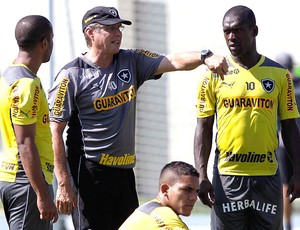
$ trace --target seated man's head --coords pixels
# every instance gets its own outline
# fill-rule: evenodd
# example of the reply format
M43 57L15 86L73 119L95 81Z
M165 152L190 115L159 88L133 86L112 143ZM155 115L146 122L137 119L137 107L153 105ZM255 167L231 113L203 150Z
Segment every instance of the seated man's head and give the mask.
M195 168L191 165L187 163L180 161L174 161L166 165L165 165L161 172L160 177L159 183L160 189L157 197L161 202L163 206L167 206L171 208L179 215L188 216L190 215L198 196L199 188L199 174Z

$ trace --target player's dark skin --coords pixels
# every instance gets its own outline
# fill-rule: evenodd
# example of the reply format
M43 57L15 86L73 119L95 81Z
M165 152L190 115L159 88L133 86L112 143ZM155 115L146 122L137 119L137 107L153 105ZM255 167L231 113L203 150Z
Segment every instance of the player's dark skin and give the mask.
M244 17L244 18L236 12L234 12L225 16L223 22L223 31L225 40L233 60L245 69L249 69L256 65L261 56L257 51L256 46L256 37L258 33L258 26L250 26L248 18ZM214 205L215 197L213 187L207 176L207 166L212 144L212 133L214 121L214 116L203 118L198 118L195 134L195 140L194 144L195 148L195 163L200 175L199 181L200 185L199 198L203 204L209 206L210 208ZM294 173L289 183L289 187L286 196L290 196L290 202L293 202L295 199L300 197L300 156L299 152L300 148L300 141L299 143L300 136L295 119L281 120L283 140L289 154L294 163Z
M225 40L228 48L234 61L244 68L249 69L256 65L259 60L261 56L257 51L256 46L256 37L258 33L258 27L256 26L253 27L249 26L247 18L243 18L241 17L228 15L224 18L223 23L223 31ZM295 119L281 120L281 124L284 131L283 138L285 145L287 145L289 149L288 153L290 154L291 159L295 159L294 163L296 168L293 176L291 179L288 191L287 196L291 196L290 203L300 196L300 171L299 166L300 156L299 152L300 148L299 139L300 137L298 129L296 127L296 123Z

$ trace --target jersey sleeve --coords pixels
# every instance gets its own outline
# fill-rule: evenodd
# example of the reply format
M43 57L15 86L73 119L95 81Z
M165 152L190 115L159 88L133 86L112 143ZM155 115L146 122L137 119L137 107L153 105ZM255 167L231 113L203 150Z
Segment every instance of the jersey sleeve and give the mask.
M18 80L12 88L11 95L11 118L13 124L22 125L27 125L31 124L36 123L37 119L37 111L39 108L39 102L41 91L40 81L29 78L23 78Z
M49 92L48 100L50 112L50 121L56 121L58 122L67 121L70 119L72 112L75 108L75 88L74 79L72 79L72 75L68 70L64 69L62 69L57 76L54 82L52 87Z
M294 87L292 77L287 71L285 75L281 82L282 85L279 97L279 116L280 120L292 119L300 117L299 116L299 114L295 97L294 92Z
M138 69L137 69L138 76L137 74L138 80L138 87L140 87L146 80L153 79L158 79L161 77L161 73L160 75L155 75L155 73L158 68L160 63L164 57L164 55L157 54L150 51L146 51L146 50L141 49L139 50L132 50L134 57L135 60L137 64L136 65Z
M212 84L213 84L211 71L206 71L200 78L198 85L197 93L196 110L196 116L199 118L212 116L215 112L216 97L213 90Z

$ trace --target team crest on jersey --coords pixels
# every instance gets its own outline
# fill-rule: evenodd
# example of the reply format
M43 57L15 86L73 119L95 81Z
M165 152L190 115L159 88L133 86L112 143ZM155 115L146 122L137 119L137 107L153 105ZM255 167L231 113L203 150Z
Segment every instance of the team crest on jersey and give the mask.
M129 70L127 69L122 69L117 75L119 79L125 83L129 83L131 80L131 74Z
M262 79L262 80L261 82L263 87L265 91L269 93L272 92L275 86L275 82L273 80L269 79Z

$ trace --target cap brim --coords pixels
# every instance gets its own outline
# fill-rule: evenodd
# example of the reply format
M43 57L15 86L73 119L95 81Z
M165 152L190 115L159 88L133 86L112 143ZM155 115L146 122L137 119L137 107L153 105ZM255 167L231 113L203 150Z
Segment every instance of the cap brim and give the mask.
M113 25L118 23L122 23L127 25L131 25L132 23L132 22L128 20L118 19L108 19L106 20L98 20L100 21L94 20L97 22L103 25Z

